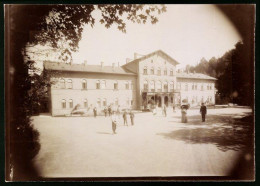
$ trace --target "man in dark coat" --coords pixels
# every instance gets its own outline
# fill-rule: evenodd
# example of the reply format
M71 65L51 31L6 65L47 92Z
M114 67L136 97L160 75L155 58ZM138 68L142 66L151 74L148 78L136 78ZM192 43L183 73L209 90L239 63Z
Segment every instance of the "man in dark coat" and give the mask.
M111 105L109 105L108 109L108 113L110 117L111 116L112 108L111 110Z
M129 114L130 115L131 123L131 125L134 125L134 114L131 110Z
M124 121L124 125L127 125L128 127L127 120L127 113L128 112L124 111L123 116Z
M205 105L204 104L203 102L200 108L200 112L202 117L202 122L205 122L205 118L207 113L207 109Z
M95 118L97 115L97 108L95 106L93 110L94 116Z

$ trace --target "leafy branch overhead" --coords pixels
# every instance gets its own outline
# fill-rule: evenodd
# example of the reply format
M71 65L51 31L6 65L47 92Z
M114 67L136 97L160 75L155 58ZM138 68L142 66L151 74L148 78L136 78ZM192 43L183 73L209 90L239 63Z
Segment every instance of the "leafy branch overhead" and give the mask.
M48 44L54 48L67 48L71 51L75 52L78 48L78 44L81 39L84 26L87 24L91 25L93 27L95 23L97 18L93 17L92 12L96 10L100 11L102 17L98 20L102 25L103 23L106 28L110 28L112 25L116 25L118 29L124 33L126 32L126 19L134 23L141 23L145 24L149 21L153 24L157 23L158 19L156 16L166 11L166 5L139 5L131 4L127 5L123 4L109 5L104 5L70 5L66 6L62 5L53 5L41 7L41 9L39 13L41 18L37 25L37 32L32 33L32 37L31 44ZM34 13L39 14L35 10ZM33 7L30 8L34 9Z

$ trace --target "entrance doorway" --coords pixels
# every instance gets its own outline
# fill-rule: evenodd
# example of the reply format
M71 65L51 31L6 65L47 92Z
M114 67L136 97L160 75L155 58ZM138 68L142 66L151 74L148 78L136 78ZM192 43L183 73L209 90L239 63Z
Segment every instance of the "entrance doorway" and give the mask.
M164 103L168 108L168 96L165 96L164 99Z

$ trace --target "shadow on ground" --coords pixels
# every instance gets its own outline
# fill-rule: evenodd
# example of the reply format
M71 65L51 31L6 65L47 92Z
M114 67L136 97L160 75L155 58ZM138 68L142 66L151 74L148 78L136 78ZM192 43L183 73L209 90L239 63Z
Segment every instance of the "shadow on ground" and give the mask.
M242 150L249 147L253 148L253 126L254 128L253 120L253 116L247 114L247 116L244 115L242 118L235 118L239 116L233 115L208 115L205 123L201 122L201 116L191 116L187 119L189 123L185 123L183 128L167 133L157 133L157 134L169 139L177 140L181 140L187 143L194 144L212 144L216 145L218 149L222 151L233 150L237 151ZM177 118L180 120L182 118Z

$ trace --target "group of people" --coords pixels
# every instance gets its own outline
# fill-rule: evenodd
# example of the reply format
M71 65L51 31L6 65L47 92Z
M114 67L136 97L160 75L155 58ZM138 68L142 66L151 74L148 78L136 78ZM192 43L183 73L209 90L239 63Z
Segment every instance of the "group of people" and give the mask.
M115 111L113 111L112 114L111 118L112 124L112 128L113 134L116 134L116 130L118 123L119 125L119 120L120 112L119 114ZM124 122L124 126L128 126L127 114L128 115L129 115L131 122L132 127L134 124L134 114L130 109L130 111L128 114L126 110L125 110L122 115Z
M182 123L186 123L188 122L187 115L187 111L189 108L189 106L187 105L182 105L181 108L181 112L182 116L181 121ZM205 120L207 112L207 108L204 103L202 103L200 109L200 113L202 118L202 122L205 122Z
M162 115L166 117L167 115L167 106L165 105L163 105L162 110ZM152 112L154 116L157 115L158 110L158 106L157 105L153 108Z

